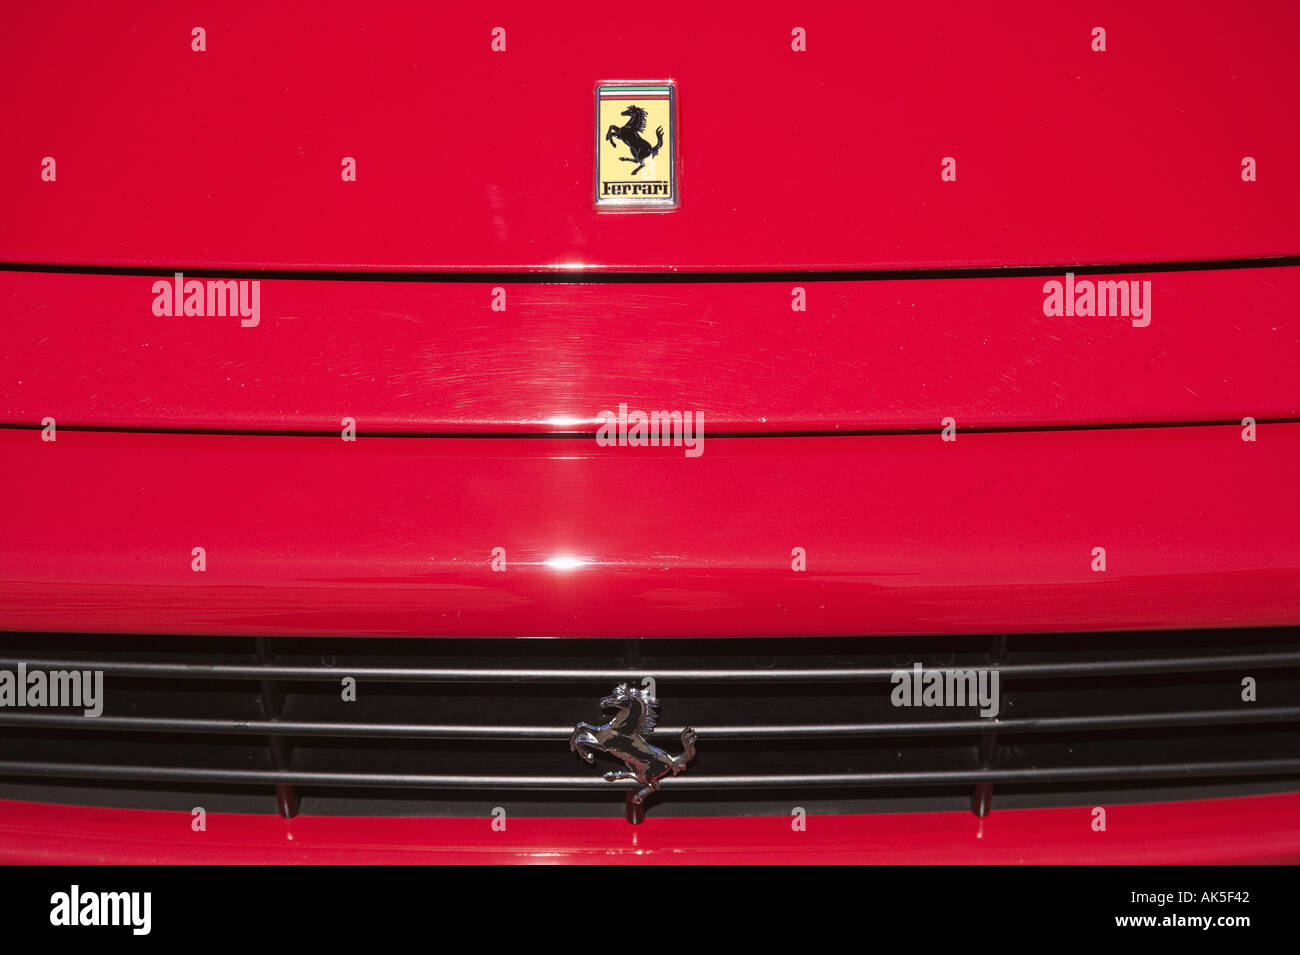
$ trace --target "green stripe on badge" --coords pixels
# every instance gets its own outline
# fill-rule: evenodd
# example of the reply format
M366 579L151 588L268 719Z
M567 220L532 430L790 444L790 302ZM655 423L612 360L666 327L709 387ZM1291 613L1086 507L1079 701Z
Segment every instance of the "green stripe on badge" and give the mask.
M639 94L666 93L670 92L670 86L642 87L601 86L601 92L616 92L620 94Z

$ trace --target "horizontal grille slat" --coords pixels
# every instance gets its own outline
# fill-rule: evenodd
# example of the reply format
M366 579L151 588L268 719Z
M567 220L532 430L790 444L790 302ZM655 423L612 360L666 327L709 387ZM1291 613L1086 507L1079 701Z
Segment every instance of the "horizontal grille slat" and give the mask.
M192 665L104 659L77 660L45 657L22 661L30 668L54 669L69 668L100 670L109 675L159 678L302 681L337 681L341 675L379 682L442 683L514 683L540 681L579 683L639 682L648 677L676 682L735 683L768 683L867 682L888 680L897 667L777 669L651 669L643 667L613 668L488 668L353 667L345 670L324 667L245 664ZM1232 667L1279 668L1300 666L1300 650L1292 652L1126 660L1068 660L1056 662L1012 662L996 668L1006 677L1062 678L1212 671ZM15 668L20 661L13 657L0 657L0 667ZM978 671L994 669L984 664L963 668Z
M1300 706L1226 710L1175 712L1007 720L995 719L937 720L893 723L712 725L701 724L692 728L708 739L742 739L931 736L992 732L1011 733L1096 729L1264 723L1273 722L1300 722ZM91 720L68 714L19 714L0 710L0 726L58 727L77 730L179 733L233 734L338 737L436 739L568 741L573 726L487 726L432 724L366 724L362 723L143 717L101 717ZM666 738L680 734L684 726L660 725L656 732Z
M1098 780L1300 773L1300 756L1287 759L1198 762L1136 766L1103 765L1041 769L982 769L903 772L737 775L688 774L663 780L664 789L772 788L924 785L964 785L979 782L1052 782L1079 779ZM358 787L405 787L431 789L633 790L639 786L632 782L606 782L599 776L395 774L377 773L223 769L0 761L0 775L225 783L288 783L305 786Z
M605 781L603 772L623 767L607 755L588 766L567 749L576 721L600 722L599 700L618 682L655 679L663 717L651 739L675 753L683 726L695 728L699 752L685 774L665 779L653 811L686 813L783 811L780 805L820 805L844 812L915 798L929 808L996 809L999 786L1023 803L1085 801L1124 784L1161 797L1230 786L1234 795L1287 785L1300 791L1300 628L982 637L605 640L262 638L0 633L0 669L104 671L103 715L88 719L77 709L0 707L0 798L99 799L111 804L187 809L264 795L287 816L299 811L464 814L476 798L538 815L579 804L617 812L631 783ZM918 667L1000 678L990 719L974 699L952 707L895 706L895 675ZM343 700L343 678L356 680L356 700Z

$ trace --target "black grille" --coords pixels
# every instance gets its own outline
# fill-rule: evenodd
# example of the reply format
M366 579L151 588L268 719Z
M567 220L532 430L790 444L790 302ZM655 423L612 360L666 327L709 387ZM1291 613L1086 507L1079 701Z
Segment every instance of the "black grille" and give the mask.
M654 677L662 712L655 738L672 752L683 724L697 729L699 754L685 774L666 780L651 809L662 814L765 813L800 805L811 811L865 811L969 807L982 815L999 806L1083 804L1104 798L1132 801L1300 789L1300 629L980 637L723 640L444 640L0 634L0 668L104 670L104 714L92 720L70 710L0 708L0 797L129 806L282 812L484 816L497 804L522 815L622 813L624 784L603 781L612 759L588 767L567 750L575 721L598 722L597 701L619 682ZM997 670L999 677L998 717L982 718L976 708L892 707L891 675L916 663L929 669ZM357 701L342 701L342 678L356 679ZM1255 702L1241 700L1246 676L1257 681Z

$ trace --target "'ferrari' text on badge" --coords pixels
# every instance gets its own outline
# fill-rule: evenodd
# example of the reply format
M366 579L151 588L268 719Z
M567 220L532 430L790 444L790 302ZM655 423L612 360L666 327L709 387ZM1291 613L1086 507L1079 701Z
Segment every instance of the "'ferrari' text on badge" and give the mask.
M662 210L675 208L678 203L675 85L666 83L602 84L597 89L596 132L596 205L599 210Z

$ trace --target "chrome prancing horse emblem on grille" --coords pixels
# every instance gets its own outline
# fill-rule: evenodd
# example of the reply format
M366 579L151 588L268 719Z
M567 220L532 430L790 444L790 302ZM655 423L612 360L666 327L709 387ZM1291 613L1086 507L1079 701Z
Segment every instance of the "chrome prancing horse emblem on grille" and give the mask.
M615 716L605 724L597 726L583 722L576 723L569 747L589 763L595 762L591 749L606 753L623 761L628 769L607 771L603 776L608 782L635 779L643 786L631 799L639 807L649 795L657 790L664 776L681 774L695 755L696 733L689 726L682 730L680 736L684 751L681 755L673 756L646 738L654 731L658 714L658 702L642 690L621 682L612 694L600 701L601 710L617 709Z

